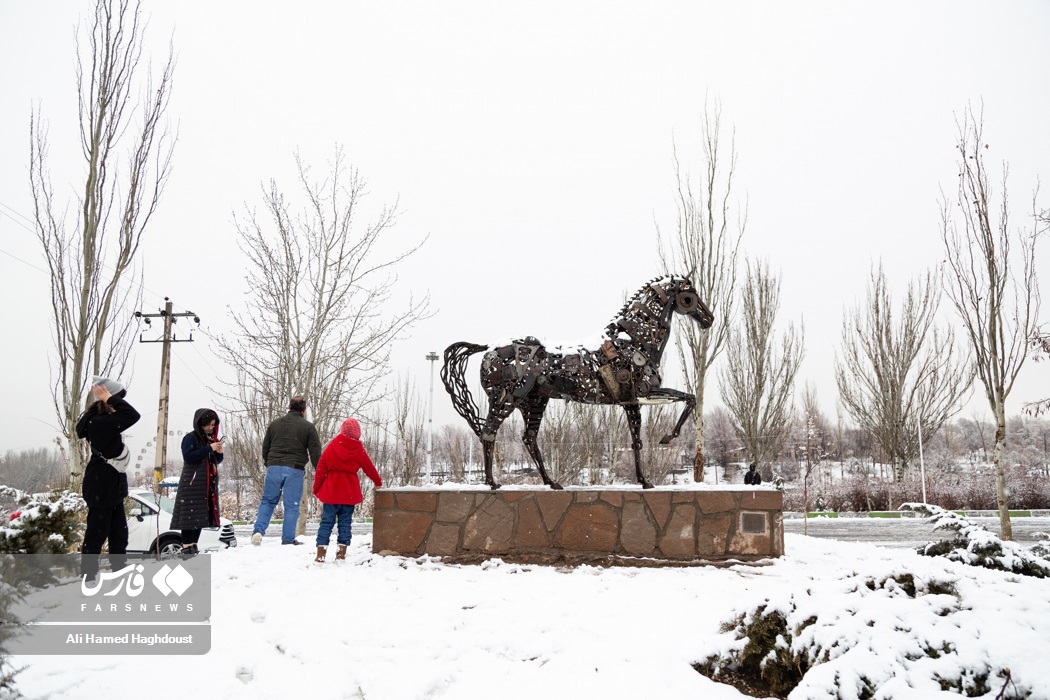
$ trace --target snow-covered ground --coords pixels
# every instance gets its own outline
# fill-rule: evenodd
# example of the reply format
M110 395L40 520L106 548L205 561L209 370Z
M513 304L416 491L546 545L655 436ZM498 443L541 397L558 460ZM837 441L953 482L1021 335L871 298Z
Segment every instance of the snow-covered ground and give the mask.
M29 698L232 698L365 698L372 700L427 698L631 698L742 698L747 696L698 674L690 664L728 644L729 636L718 632L722 623L767 601L779 606L816 609L828 624L814 626L825 644L839 640L835 673L899 675L891 697L937 698L936 684L909 686L925 672L912 647L954 636L963 665L1008 661L1014 680L1029 684L1035 697L1050 698L1046 660L1050 647L1050 582L974 568L897 549L786 534L786 557L760 565L690 568L558 568L490 562L477 566L446 565L436 560L372 555L368 536L355 536L346 562L312 563L313 546L289 547L267 539L261 547L246 546L211 554L213 565L212 650L204 656L13 656L13 666L27 666L17 677L18 687ZM911 571L918 581L953 581L960 599L945 595L909 596L889 586L857 587L857 581ZM798 697L826 697L827 684ZM959 615L945 615L945 608L957 604ZM937 668L951 672L947 657Z

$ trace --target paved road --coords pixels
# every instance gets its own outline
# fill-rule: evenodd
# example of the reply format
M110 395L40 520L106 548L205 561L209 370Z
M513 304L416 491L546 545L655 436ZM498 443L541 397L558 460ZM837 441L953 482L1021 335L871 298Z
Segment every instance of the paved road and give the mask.
M234 527L239 546L249 545L254 526L250 525L235 525ZM313 545L319 524L315 522L308 522L306 526L306 535L298 538L305 544ZM372 531L372 524L368 522L360 522L354 521L352 525L352 535L370 535ZM263 539L279 541L282 533L282 523L271 523ZM336 536L333 531L333 542Z
M809 518L807 527L809 536L848 541L863 541L891 547L916 547L931 541L943 539L950 533L934 530L928 519L916 518L886 519L882 518ZM1038 532L1050 533L1050 518L1042 517L1012 518L1014 541L1028 545L1039 540ZM970 517L971 522L979 524L998 536L1000 530L998 518ZM804 523L801 517L784 517L785 532L802 534Z
M929 521L921 518L886 519L882 518L811 518L808 522L808 536L848 541L869 542L889 547L914 548L931 541L943 539L947 533L935 532ZM1012 518L1014 540L1029 545L1040 539L1038 532L1050 533L1050 518L1046 517ZM803 534L803 518L787 516L784 520L785 532ZM999 518L971 517L971 521L982 525L995 534L999 533ZM236 525L235 529L240 546L248 544L252 533L252 525ZM371 535L373 525L367 522L353 522L352 535ZM307 523L306 534L299 539L307 544L312 544L317 531L317 523ZM279 540L281 536L281 524L271 523L266 536L266 540Z

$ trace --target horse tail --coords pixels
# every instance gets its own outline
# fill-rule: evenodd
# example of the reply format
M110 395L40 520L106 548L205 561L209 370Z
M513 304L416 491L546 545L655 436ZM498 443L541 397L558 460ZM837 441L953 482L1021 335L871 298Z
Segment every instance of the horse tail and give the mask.
M479 415L480 411L471 394L465 379L467 363L471 355L488 349L488 346L462 342L457 342L447 347L444 352L444 362L440 375L443 383L452 400L455 409L468 423L473 432L480 437L482 432L482 422Z

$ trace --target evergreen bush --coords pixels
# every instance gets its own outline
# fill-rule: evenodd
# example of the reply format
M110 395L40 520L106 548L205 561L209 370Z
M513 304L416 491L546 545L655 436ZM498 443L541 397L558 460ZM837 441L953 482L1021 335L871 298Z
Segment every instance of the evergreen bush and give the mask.
M29 494L7 486L0 486L0 499L13 503L14 512L7 518L8 522L0 526L0 553L23 554L64 554L72 551L82 538L83 518L86 506L81 496L66 490L59 490L43 493Z
M901 510L910 510L931 518L937 530L948 530L956 533L951 538L937 542L926 544L916 549L918 553L925 556L941 556L964 564L1040 578L1050 578L1050 560L1044 557L1045 547L1038 544L1030 551L1014 542L1004 541L980 525L971 522L965 517L932 505L917 503L909 503L901 505Z

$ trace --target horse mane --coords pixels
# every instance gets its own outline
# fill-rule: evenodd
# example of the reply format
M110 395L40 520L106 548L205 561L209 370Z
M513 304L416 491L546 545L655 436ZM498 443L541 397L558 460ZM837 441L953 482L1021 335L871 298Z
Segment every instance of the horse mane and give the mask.
M626 315L632 304L640 299L644 293L651 291L653 284L664 280L679 279L683 278L672 274L665 274L653 278L647 282L640 288L627 300L622 308L615 314L610 323L615 324L618 319Z

